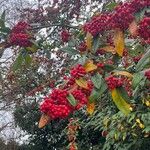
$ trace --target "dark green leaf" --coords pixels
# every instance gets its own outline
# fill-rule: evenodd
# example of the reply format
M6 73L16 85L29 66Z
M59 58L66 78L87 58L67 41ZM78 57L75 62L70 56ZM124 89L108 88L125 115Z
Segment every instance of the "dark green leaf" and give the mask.
M70 47L66 47L59 49L69 54L70 55L75 55L80 53L76 50Z
M102 81L101 83L102 77L100 74L97 74L91 78L92 81L94 85L97 89L100 89L102 85L101 86Z
M77 101L76 100L72 94L69 94L69 96L67 98L70 104L75 107L77 105Z
M104 66L104 70L109 71L111 71L115 69L113 65L105 64Z
M101 81L101 85L100 89L98 89L94 88L91 94L89 99L90 103L91 103L100 99L101 95L104 93L107 88L106 84L102 78Z
M129 102L130 102L130 99L127 92L126 91L123 87L118 87L120 88L117 88L120 93L120 94L122 97L124 99Z
M96 36L93 40L93 48L94 54L98 49L100 44L100 40L98 35L97 38Z
M4 33L10 33L11 29L10 31L10 28L6 27L2 27L1 29L0 27L0 31ZM1 25L1 21L0 19L0 23Z
M134 89L135 89L144 77L144 74L139 73L135 73L137 74L134 74L132 81L132 85Z
M142 71L140 70L144 69L145 66L150 63L150 48L139 61L137 65L136 66L136 70L138 71Z
M22 54L19 54L15 61L13 65L13 70L15 71L21 68L22 62L23 64L24 56L23 58Z
M5 21L6 13L6 11L4 10L1 16L1 18L4 22Z
M0 19L0 27L3 28L5 27L5 11L3 11L3 12Z
M101 96L99 91L97 89L93 89L93 90L89 98L89 102L91 103L95 101Z

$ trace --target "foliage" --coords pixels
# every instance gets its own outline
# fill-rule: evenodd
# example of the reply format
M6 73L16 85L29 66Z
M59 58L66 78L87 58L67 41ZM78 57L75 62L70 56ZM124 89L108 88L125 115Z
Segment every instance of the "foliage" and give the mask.
M1 93L3 98L11 96L13 91L13 96L17 101L14 114L17 125L30 134L30 140L29 145L31 149L65 149L66 147L71 150L82 149L102 149L107 150L136 149L140 148L147 149L150 132L150 91L149 87L150 83L150 32L149 28L150 24L149 10L150 4L149 0L132 0L123 3L107 2L103 4L102 12L100 14L97 6L101 2L93 0L93 4L85 3L90 1L83 0L67 1L53 1L48 7L40 7L36 10L29 9L25 9L22 15L27 19L27 22L23 21L18 22L12 29L5 25L5 12L1 15L0 34L2 40L0 44L2 55L6 48L11 48L15 56L12 63L5 73L0 76L4 79L2 86L9 85ZM46 117L48 121L45 121L43 115L40 121L40 127L45 127L39 130L37 126L40 115L39 108ZM46 36L41 35L39 29L46 29ZM87 5L90 9L89 16L86 15ZM45 99L38 108L40 99ZM33 25L38 22L38 26Z

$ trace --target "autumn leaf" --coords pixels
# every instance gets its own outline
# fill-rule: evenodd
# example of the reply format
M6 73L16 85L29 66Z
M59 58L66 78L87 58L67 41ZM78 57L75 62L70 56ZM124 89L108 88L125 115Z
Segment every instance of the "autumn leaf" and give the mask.
M107 52L111 52L112 54L116 54L116 50L115 47L111 46L104 46L106 47L102 47L101 49Z
M97 69L97 67L93 62L92 60L88 60L85 64L84 67L86 72L89 72Z
M77 85L85 89L88 89L88 85L86 80L82 78L78 79L77 78L76 83Z
M118 71L114 72L114 75L121 75L126 76L130 78L134 77L133 76L132 74L126 71Z
M112 98L118 109L126 115L128 115L130 113L131 109L131 108L130 104L127 103L125 99L123 99L120 92L119 93L119 89L118 91L116 88L111 91Z
M42 128L48 124L50 120L50 117L48 115L44 114L42 114L42 115L39 122L38 127L41 128Z
M116 51L119 56L122 56L123 54L123 53L125 46L124 35L123 31L119 30L115 30L114 37L114 43Z
M91 50L92 49L92 45L93 37L91 33L87 32L86 37L86 45L88 50Z
M88 103L87 106L87 113L91 115L92 115L95 109L95 102L91 102L93 103Z
M129 25L129 32L130 32L132 36L136 37L138 34L138 26L135 20Z

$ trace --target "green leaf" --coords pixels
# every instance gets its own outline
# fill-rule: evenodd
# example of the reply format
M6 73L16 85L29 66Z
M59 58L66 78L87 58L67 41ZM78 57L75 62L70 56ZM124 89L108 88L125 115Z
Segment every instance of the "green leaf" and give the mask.
M100 45L100 40L99 36L98 36L94 38L93 41L93 49L94 53L97 51Z
M10 33L10 31L11 31L9 27L2 27L1 29L0 27L0 31L4 33ZM0 20L0 22L1 22L1 21Z
M123 87L119 87L116 89L120 92L120 96L121 95L123 99L128 100L126 101L130 102L130 99L126 91Z
M104 70L108 71L109 72L115 69L116 68L112 65L106 64L104 64Z
M137 64L135 69L138 71L142 71L140 70L144 69L145 66L150 63L150 48L139 61L138 64Z
M6 13L6 11L4 10L1 16L1 18L4 22L5 21Z
M72 48L67 46L68 47L66 47L59 49L69 54L70 55L75 55L80 53L76 50Z
M97 89L100 89L101 85L102 81L101 83L102 77L100 74L97 74L91 78L92 81L94 85Z
M89 98L89 102L91 103L97 100L98 98L99 100L100 95L101 97L99 90L95 89L94 88Z
M5 24L3 20L1 18L0 21L0 28L6 27L5 26Z
M69 96L67 98L70 104L75 107L77 105L77 101L76 100L72 94L69 94Z
M32 57L28 54L26 54L24 60L25 58L25 64L27 67L31 65L32 59Z
M21 68L22 62L23 64L24 56L23 58L22 54L19 54L15 61L13 65L13 71L15 71Z
M135 89L139 84L144 77L144 74L138 73L137 73L133 75L132 84L133 88Z
M112 2L106 5L106 9L111 11L115 9L114 8L119 4L115 2Z
M101 95L105 92L107 88L106 84L103 79L101 79L101 83L102 87L101 85L100 89L98 89L94 88L89 98L89 102L91 103L100 99Z
M0 27L3 28L5 27L5 16L6 14L4 10L3 12L0 19Z

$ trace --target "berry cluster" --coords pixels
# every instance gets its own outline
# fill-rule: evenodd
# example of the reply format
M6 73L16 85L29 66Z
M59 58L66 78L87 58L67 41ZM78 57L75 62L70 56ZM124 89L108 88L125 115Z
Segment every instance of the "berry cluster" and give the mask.
M32 45L31 41L30 40L32 39L31 34L30 36L27 32L30 28L29 24L28 24L25 22L20 22L15 26L14 26L11 33L9 37L9 41L10 45L17 45L23 47L28 47Z
M48 96L50 97L46 97L43 103L40 108L42 112L50 116L51 119L64 118L68 116L71 112L70 106L68 105L67 96L68 94L66 90L54 89L50 95Z
M29 24L25 22L19 21L21 22L19 22L12 28L12 32L15 33L23 33L27 31L31 28Z
M77 64L76 66L72 68L70 72L71 76L72 77L76 79L77 79L81 77L85 76L86 73L85 69L81 64Z
M61 38L63 42L68 42L70 37L70 35L68 31L69 30L62 30L61 34Z
M150 5L150 1L148 0L132 0L130 3L130 10L131 8L133 12L137 12L144 8L145 7L149 7Z
M74 90L72 93L72 94L74 97L78 102L78 103L75 109L77 109L77 110L84 106L85 105L86 105L88 100L87 99L85 94L80 90Z
M150 44L150 17L147 17L143 18L143 19L140 23L138 33L139 31L139 36L143 39L145 43Z
M110 76L106 78L106 81L109 89L112 90L118 87L120 87L124 84L123 83L122 79L117 78L113 76Z
M112 13L98 15L93 17L92 20L86 23L83 28L85 32L89 32L94 36L95 36L100 33L103 33L103 31L108 30L114 29L118 28L122 30L126 30L132 22L135 19L134 14L139 11L145 7L149 7L150 5L150 1L148 0L131 0L131 1L124 3L120 3L115 9Z
M126 3L122 4L116 7L115 12L111 15L110 22L109 26L113 29L114 29L118 28L122 30L126 30L134 19L133 11L130 7L130 3Z
M150 70L149 70L145 72L145 75L148 80L150 80Z
M91 21L86 23L83 28L85 32L89 32L94 36L98 35L97 34L102 32L107 29L108 25L108 22L110 18L110 15L108 14L102 14L100 15L94 16Z
M69 93L65 90L58 89L54 89L50 95L48 96L50 97L46 97L44 101L40 107L40 110L44 113L50 116L51 119L63 118L67 117L70 113L81 108L82 107L86 104L87 104L87 99L85 94L80 90L75 90L71 93L77 101L77 105L75 107L71 106L67 98L67 97Z

